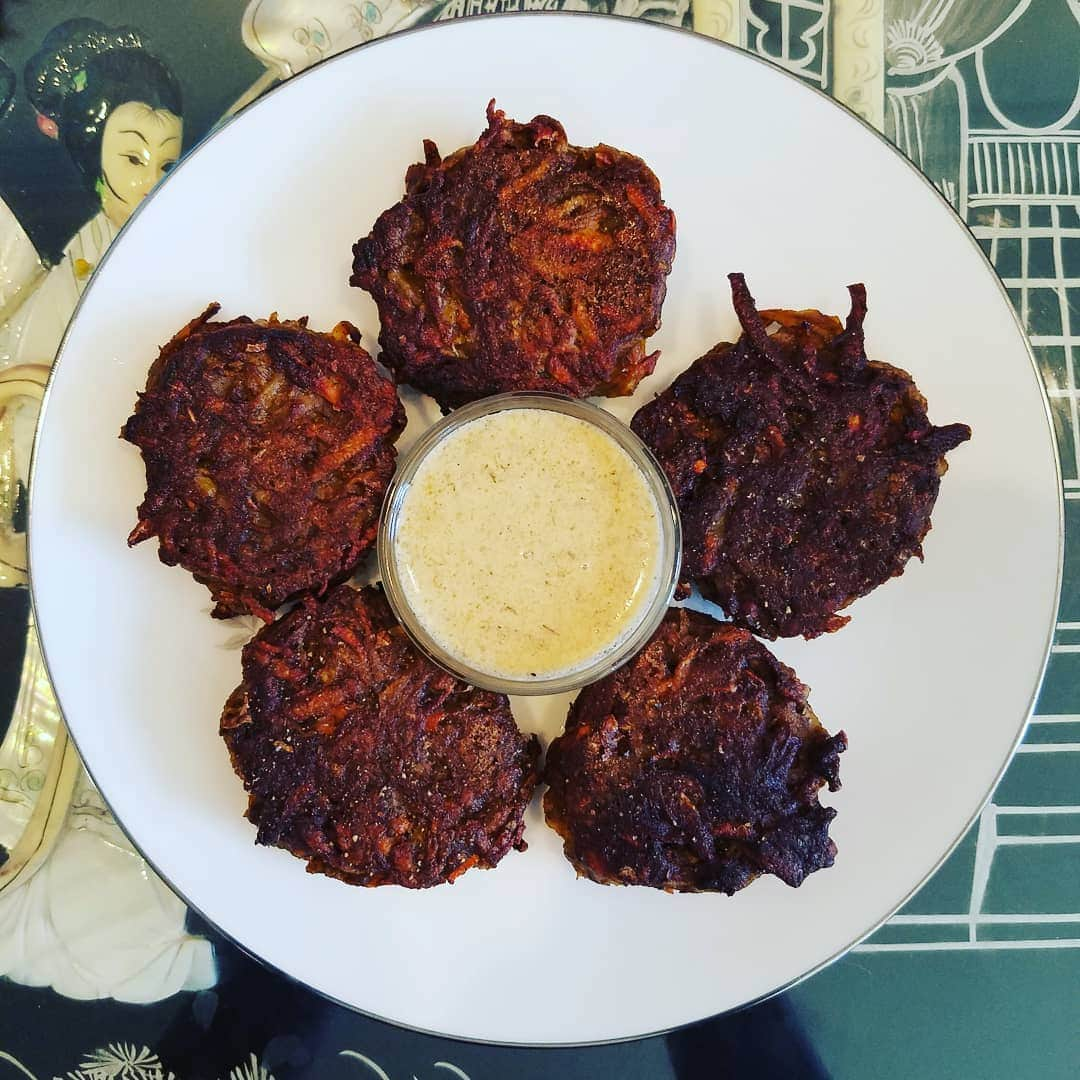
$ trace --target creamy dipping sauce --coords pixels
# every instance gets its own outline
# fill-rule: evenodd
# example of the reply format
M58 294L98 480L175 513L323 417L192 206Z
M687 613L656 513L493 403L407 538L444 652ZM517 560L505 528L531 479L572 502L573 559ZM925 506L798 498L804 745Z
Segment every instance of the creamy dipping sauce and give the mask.
M508 679L547 678L581 669L618 646L640 623L659 585L662 530L659 508L645 475L611 436L585 420L540 408L516 408L472 419L437 443L420 464L401 502L394 551L404 596L417 619L443 650L477 670Z

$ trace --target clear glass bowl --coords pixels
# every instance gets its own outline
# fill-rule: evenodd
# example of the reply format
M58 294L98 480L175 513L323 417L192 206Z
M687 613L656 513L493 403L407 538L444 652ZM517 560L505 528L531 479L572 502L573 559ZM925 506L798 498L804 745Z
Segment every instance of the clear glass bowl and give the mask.
M570 691L595 681L617 669L639 651L658 627L672 598L679 577L682 543L680 520L675 500L664 474L648 449L627 426L603 409L580 400L544 392L519 392L492 396L461 407L428 429L402 460L385 498L378 539L378 562L384 590L393 611L419 649L434 662L473 685L512 695L542 695ZM547 676L510 678L475 668L445 649L427 630L405 596L396 555L396 541L402 506L421 462L442 440L473 420L505 410L538 409L564 414L592 424L613 439L640 470L655 501L660 525L660 549L654 590L643 605L637 626L613 647L593 657L581 667Z

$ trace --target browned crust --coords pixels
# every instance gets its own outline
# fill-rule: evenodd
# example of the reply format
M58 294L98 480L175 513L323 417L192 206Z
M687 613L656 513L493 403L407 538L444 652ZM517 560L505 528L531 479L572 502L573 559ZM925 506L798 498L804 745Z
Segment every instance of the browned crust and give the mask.
M553 742L546 757L544 810L549 824L563 837L565 854L580 874L600 883L642 885L668 890L737 892L762 874L772 874L797 887L810 872L832 865L836 849L827 832L836 811L820 805L817 792L824 785L839 789L839 754L847 747L844 733L829 736L807 704L807 688L748 632L683 608L670 611L649 644L626 666L583 691L571 707L564 734Z
M393 884L419 889L451 881L472 867L492 868L512 847L523 851L523 815L536 782L539 744L518 731L505 696L471 688L423 658L394 619L379 588L355 589L341 584L319 602L309 599L260 633L243 650L243 681L227 702L220 725L235 768L249 794L248 818L257 826L257 843L281 847L307 862L308 870L362 886Z
M382 359L398 378L432 395L445 410L486 395L513 390L544 390L579 396L629 394L654 367L657 354L646 355L645 340L657 330L675 247L674 215L664 206L656 177L639 158L605 145L585 149L569 145L562 124L544 115L519 125L490 103L487 128L478 141L443 160L433 142L425 141L425 162L408 168L405 198L380 216L369 235L355 244L352 283L372 293L380 313Z
M680 375L668 389L638 411L630 425L656 455L671 482L683 519L685 581L719 604L735 622L767 638L801 635L809 638L838 629L850 620L838 612L902 570L911 557L920 557L946 464L944 455L972 435L964 423L935 428L927 418L926 402L907 372L866 358L863 331L866 301L863 285L851 285L852 308L846 324L817 311L757 310L741 275L731 274L735 305L744 333L735 344L721 343Z
M212 304L165 345L150 370L146 388L120 434L143 452L148 487L129 544L158 536L161 562L184 567L212 593L216 618L251 613L269 621L275 607L305 591L318 591L351 573L375 541L379 508L395 466L394 444L406 420L394 388L360 346L357 328L342 322L327 334L307 329L307 320L255 322L247 318L213 322L219 306Z

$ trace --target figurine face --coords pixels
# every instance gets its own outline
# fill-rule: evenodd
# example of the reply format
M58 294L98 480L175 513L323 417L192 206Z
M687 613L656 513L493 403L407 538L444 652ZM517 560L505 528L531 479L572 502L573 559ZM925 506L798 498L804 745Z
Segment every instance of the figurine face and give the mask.
M166 109L156 110L141 102L131 101L116 106L106 121L101 144L101 196L103 209L111 222L119 228L125 223L142 200L176 162L181 149L182 120Z

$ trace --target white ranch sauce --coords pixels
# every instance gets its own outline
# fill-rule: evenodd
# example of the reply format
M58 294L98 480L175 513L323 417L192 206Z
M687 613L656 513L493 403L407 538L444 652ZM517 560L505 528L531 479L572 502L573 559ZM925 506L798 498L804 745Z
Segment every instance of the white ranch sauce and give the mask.
M550 677L579 670L620 644L637 627L657 586L662 533L659 509L643 473L613 438L586 421L544 409L509 409L468 422L438 443L421 463L402 501L396 539L396 559L406 600L425 629L448 653L485 674L508 678Z

